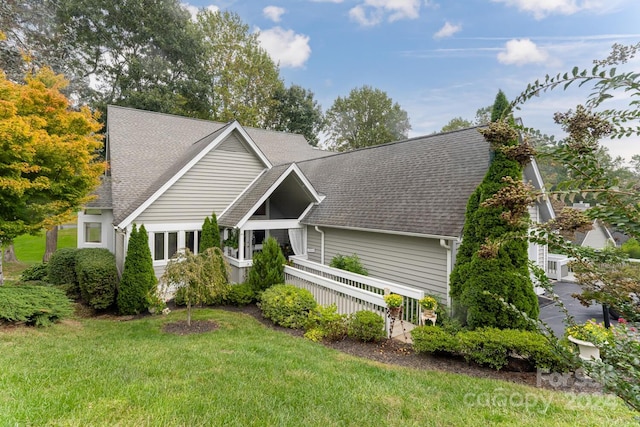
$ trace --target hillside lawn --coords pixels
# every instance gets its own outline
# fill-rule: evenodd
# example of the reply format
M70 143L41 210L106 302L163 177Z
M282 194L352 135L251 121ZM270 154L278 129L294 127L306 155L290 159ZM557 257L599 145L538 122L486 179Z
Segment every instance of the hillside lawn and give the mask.
M618 399L611 396L565 394L496 380L474 378L462 375L391 366L353 357L310 341L268 328L249 315L214 309L197 309L193 319L215 321L220 328L207 333L179 336L162 332L164 323L186 319L185 310L175 311L168 315L129 320L113 317L68 320L49 328L0 327L0 425L127 426L383 426L456 426L460 425L567 426L634 425L633 416Z
M17 237L14 241L14 246L16 257L19 262L3 263L3 270L6 278L10 280L14 280L18 279L21 272L30 265L41 263L45 252L46 234L43 229L41 232L35 235L24 235ZM68 226L58 230L58 237L57 248L77 247L77 228Z

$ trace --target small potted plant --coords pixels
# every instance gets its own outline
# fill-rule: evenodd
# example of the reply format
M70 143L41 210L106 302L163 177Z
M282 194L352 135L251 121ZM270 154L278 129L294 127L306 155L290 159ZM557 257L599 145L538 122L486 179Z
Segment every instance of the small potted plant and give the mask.
M401 312L403 299L401 295L395 294L388 294L383 297L386 304L389 310L390 316L395 318L399 318Z
M608 344L613 338L613 333L602 324L597 323L594 318L582 324L579 324L569 327L566 332L568 340L574 343L578 346L580 358L586 360L600 360L599 348Z
M438 302L436 298L430 295L426 295L418 301L422 309L424 314L428 316L432 316L437 308Z

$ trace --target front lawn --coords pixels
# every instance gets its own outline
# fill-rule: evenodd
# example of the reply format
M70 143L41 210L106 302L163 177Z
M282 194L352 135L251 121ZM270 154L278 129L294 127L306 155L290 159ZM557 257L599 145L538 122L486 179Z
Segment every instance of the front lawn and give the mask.
M182 425L187 426L325 426L342 425L365 426L451 426L464 425L571 426L634 425L633 416L616 398L589 395L579 396L537 389L495 380L480 379L459 375L387 366L346 355L309 341L267 328L249 316L220 310L195 310L194 319L212 319L221 326L216 330L202 334L179 336L162 333L162 324L186 317L184 311L136 320L92 319L72 320L47 328L0 328L0 425L145 426Z

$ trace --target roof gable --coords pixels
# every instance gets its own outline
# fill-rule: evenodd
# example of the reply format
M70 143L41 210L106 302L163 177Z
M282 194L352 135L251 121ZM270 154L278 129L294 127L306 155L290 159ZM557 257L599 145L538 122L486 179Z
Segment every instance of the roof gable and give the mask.
M158 191L187 164L198 153L204 149L208 138L213 141L215 133L230 125L215 122L115 106L108 106L107 115L107 155L110 163L111 191L115 221L120 223ZM265 164L275 165L324 156L331 154L311 147L301 135L242 127L236 123L236 129Z

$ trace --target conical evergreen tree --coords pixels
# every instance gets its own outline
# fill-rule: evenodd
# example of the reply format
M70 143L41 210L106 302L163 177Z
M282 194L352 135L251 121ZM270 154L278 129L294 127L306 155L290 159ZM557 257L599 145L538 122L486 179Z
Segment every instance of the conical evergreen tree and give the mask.
M248 274L247 281L257 294L274 285L284 283L284 266L286 260L276 239L272 237L268 237L263 243L263 249L254 255L253 264Z
M521 235L526 233L528 216L525 212L521 221L511 221L504 215L506 208L492 205L488 206L483 203L509 184L502 179L509 176L516 181L522 180L523 166L517 161L509 158L500 147L516 146L519 142L517 132L503 121L490 124L489 129L484 131L485 137L496 149L495 156L482 182L471 196L468 202L463 233L463 239L450 280L455 316L470 328L485 327L528 329L529 325L520 314L513 312L495 297L501 297L532 318L537 318L539 310L538 304L528 272L528 244L526 239L500 239L512 233Z
M155 292L157 284L157 279L154 272L151 254L148 244L148 234L143 224L138 231L134 223L130 238L121 281L119 287L117 299L118 309L121 314L135 314L140 313L148 309L150 300L149 294Z
M211 233L214 246L215 247L222 249L220 236L220 232L217 221L217 217L215 213L213 211L210 222L211 224Z
M499 90L494 101L491 112L491 122L496 122L506 118L505 116L508 112L509 106L509 102L506 96L502 90Z
M213 233L211 221L209 217L205 217L202 227L201 235L199 245L199 253L204 253L206 250L215 246L213 238ZM217 229L217 223L216 226Z

